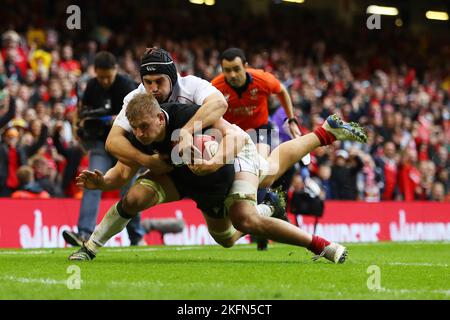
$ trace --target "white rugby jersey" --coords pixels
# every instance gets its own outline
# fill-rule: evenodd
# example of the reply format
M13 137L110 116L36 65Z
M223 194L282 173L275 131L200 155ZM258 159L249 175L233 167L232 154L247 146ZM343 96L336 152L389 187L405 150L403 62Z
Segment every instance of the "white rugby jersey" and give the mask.
M172 93L167 102L173 102L202 105L205 99L213 93L223 94L207 81L198 77L190 75L182 77L178 74L178 79L176 84L173 89ZM116 118L113 124L122 127L125 131L131 132L131 127L126 116L126 109L129 102L135 95L146 92L142 83L137 88L125 96L122 109Z

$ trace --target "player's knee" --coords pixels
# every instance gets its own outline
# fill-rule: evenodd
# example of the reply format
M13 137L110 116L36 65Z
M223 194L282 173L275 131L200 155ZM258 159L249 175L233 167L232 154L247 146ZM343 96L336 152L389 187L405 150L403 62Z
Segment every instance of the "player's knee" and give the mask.
M237 231L231 224L230 226L227 230L218 232L211 229L209 229L209 233L218 244L225 248L230 248L234 245L236 238L235 240L235 235Z
M138 188L131 188L127 193L122 200L122 205L123 209L131 215L135 216L139 212L148 208L152 206L155 198L156 198L155 192L149 189L144 192Z
M233 226L238 230L244 233L249 234L254 234L258 232L259 221L259 217L258 215L248 214L242 214L239 219L232 220Z

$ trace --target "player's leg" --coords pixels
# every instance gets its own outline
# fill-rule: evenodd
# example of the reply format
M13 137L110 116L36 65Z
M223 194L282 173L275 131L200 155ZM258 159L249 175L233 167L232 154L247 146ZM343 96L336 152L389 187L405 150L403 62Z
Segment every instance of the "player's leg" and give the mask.
M144 245L145 243L144 237L146 233L146 231L142 225L141 226L141 221L140 212L135 216L133 217L126 227L127 231L130 241L130 245ZM124 198L128 191L135 183L138 176L139 175L135 175L127 185L120 190L120 196Z
M335 115L328 117L322 126L318 128L312 133L307 134L295 139L280 144L271 154L268 159L269 167L264 175L267 175L260 184L260 188L269 186L280 177L292 166L317 147L326 146L337 140L346 140L357 141L365 144L367 140L367 135L361 127L355 123L346 123Z
M267 124L255 129L252 129L247 132L254 143L256 147L257 153L263 158L267 160L271 152L272 132L270 124ZM257 199L258 203L262 202L266 196L269 190L266 188L259 188L257 194L258 198Z
M245 234L237 230L236 230L228 217L221 218L209 216L208 213L202 211L204 218L208 228L208 231L215 241L223 247L228 248L232 247L236 241L240 239L243 235Z
M285 243L301 246L306 246L310 243L312 239L310 235L285 221L268 216L264 216L257 213L257 209L254 201L248 201L252 198L243 199L242 195L255 195L258 184L258 176L247 172L237 172L235 185L241 183L248 189L236 190L236 194L232 187L229 197L233 199L233 203L229 204L229 216L231 221L236 228L242 232L252 234L259 236L265 236L272 240ZM239 194L239 196L234 195Z
M262 159L267 159L269 157L272 147L272 138L275 133L272 129L272 125L270 124L263 125L255 129L252 129L247 132L252 140L256 147L257 152ZM270 204L276 208L277 208L277 215L281 218L287 219L285 210L284 199L281 199L279 194L273 190L264 187L258 189L257 194L257 204ZM258 250L267 250L268 243L268 239L251 235L252 241L256 241Z
M257 208L255 202L249 201L250 198L245 199L244 195L249 195L253 194L256 198L256 192L259 180L257 176L248 172L238 172L229 196L226 203L227 204L229 217L234 227L241 232L252 234L270 239L279 242L304 247L308 249L319 256L324 256L335 263L340 262L344 262L347 254L345 247L335 243L332 243L320 237L312 235L285 221L268 216L258 214ZM241 187L235 187L241 183Z
M240 231L236 230L228 216L220 217L210 213L206 210L202 210L203 215L208 227L208 231L216 242L222 246L226 248L230 248L243 236L247 234ZM273 209L266 204L260 204L256 206L256 214L264 216L273 216ZM248 199L246 200L249 201L254 205L256 204L255 200L252 197L252 200Z
M123 230L132 218L136 216L139 212L159 204L179 200L180 197L177 190L170 177L166 175L156 176L146 173L138 178L135 183L121 200L110 208L100 223L95 229L88 241L86 241L80 250L68 257L71 260L92 260L100 248L105 245L108 240Z
M266 126L260 130L256 130L257 135L256 148L259 155L266 159L269 157L271 150L271 134L272 132L268 126ZM267 198L272 199L278 199L278 203L280 201L277 195L272 191L267 188L259 188L257 194L257 203L260 204L264 202ZM252 241L256 241L258 250L267 250L268 246L268 239L263 237L256 237L252 236Z

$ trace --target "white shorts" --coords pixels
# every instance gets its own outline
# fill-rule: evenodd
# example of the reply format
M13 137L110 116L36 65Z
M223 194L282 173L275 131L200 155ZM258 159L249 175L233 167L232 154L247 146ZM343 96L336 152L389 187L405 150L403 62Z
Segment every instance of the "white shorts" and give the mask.
M261 182L267 174L269 170L269 165L268 161L261 156L257 151L256 146L250 138L241 151L237 156L234 161L234 166L235 172L247 172L255 174L259 179Z

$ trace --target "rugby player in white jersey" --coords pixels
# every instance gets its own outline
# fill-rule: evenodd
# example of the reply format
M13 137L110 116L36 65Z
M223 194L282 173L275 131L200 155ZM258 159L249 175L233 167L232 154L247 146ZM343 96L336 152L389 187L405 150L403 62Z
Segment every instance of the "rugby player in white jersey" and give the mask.
M195 123L203 128L210 126L220 119L227 109L227 103L222 93L207 81L192 75L182 77L178 74L173 60L168 52L159 48L148 48L141 58L140 71L142 83L125 97L122 109L116 118L108 136L105 146L107 151L123 163L129 165L139 165L151 169L153 174L163 174L169 172L172 168L158 155L147 155L134 147L127 138L127 132L131 134L131 128L126 115L127 104L133 97L140 93L151 93L159 103L173 102L178 103L195 104L201 107L191 120L184 126L179 146L179 150L190 150L193 142L192 137Z

